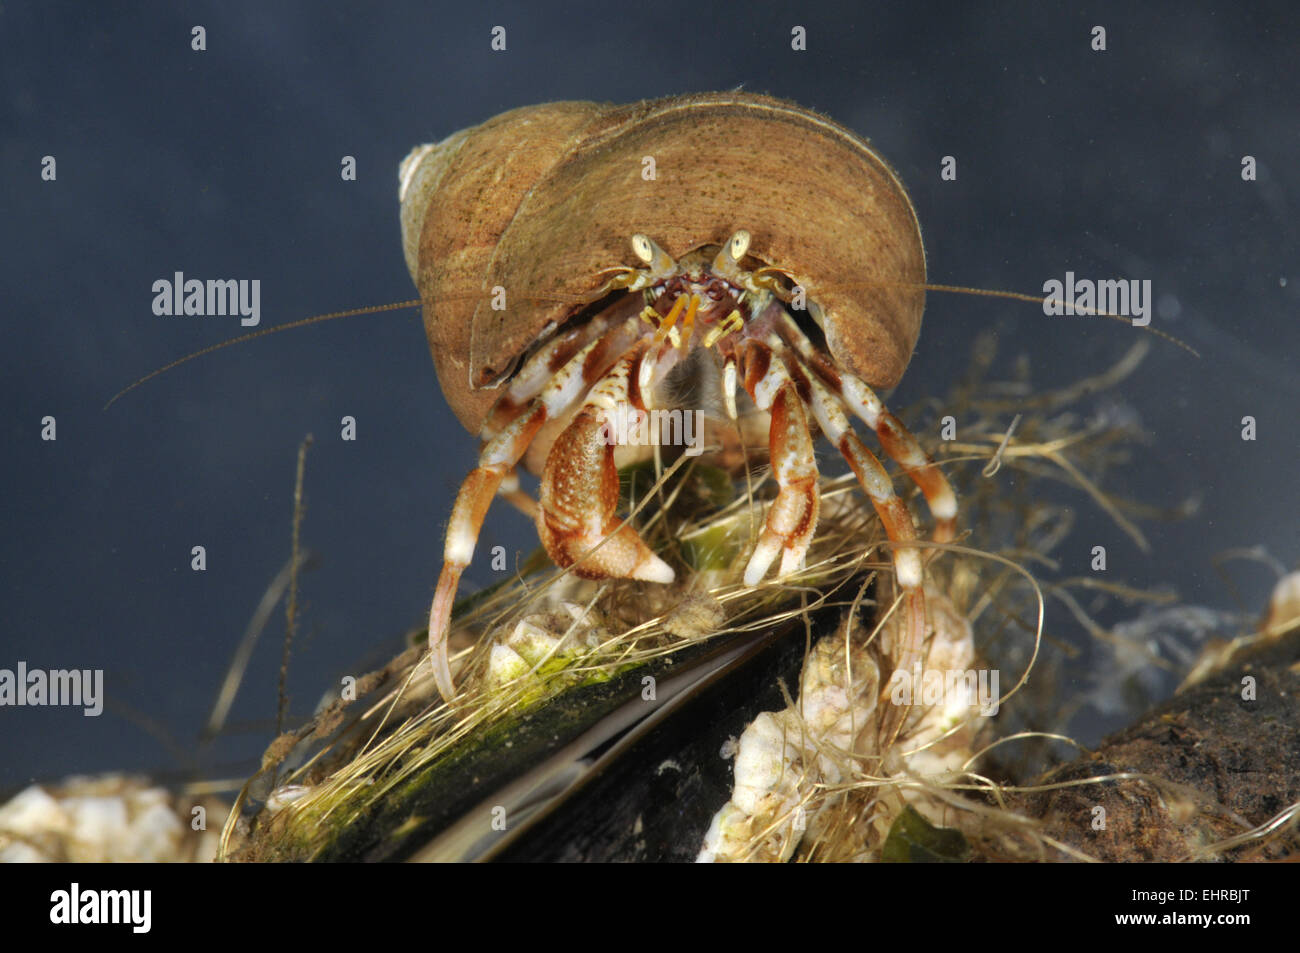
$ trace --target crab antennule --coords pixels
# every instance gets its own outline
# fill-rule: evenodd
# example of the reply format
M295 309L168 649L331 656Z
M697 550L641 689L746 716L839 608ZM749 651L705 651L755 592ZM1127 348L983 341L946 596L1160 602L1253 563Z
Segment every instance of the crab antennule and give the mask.
M674 330L676 323L686 304L686 296L678 296L674 302L667 316L662 319L654 337L654 343L659 345Z
M695 319L700 305L700 300L698 294L691 294L690 299L682 325L680 341L674 343L679 347L688 347L694 330Z

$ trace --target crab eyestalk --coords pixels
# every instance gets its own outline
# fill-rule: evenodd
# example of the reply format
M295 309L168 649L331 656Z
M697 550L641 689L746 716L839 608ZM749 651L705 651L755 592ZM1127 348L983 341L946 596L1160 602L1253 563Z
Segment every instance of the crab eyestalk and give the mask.
M640 271L637 282L629 286L629 290L635 291L664 280L676 273L677 267L676 261L648 236L638 233L632 236L631 243L634 253L647 267Z
M747 230L741 229L733 234L716 255L711 266L713 273L730 281L734 284L744 286L746 277L738 265L747 252L751 241L751 235Z

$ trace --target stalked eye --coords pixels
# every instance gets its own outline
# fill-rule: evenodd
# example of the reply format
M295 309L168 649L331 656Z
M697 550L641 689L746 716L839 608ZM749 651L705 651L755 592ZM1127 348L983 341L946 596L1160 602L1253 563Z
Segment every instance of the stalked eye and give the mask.
M733 235L729 242L729 253L733 260L739 262L745 255L749 246L751 238L750 233L746 230L740 230Z
M634 253L647 265L652 263L654 259L654 246L652 242L646 235L637 233L632 236L631 242Z

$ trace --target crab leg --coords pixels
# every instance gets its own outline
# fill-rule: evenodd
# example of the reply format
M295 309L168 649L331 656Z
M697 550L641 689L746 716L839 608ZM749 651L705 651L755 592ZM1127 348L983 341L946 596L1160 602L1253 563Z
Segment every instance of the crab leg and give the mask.
M837 398L814 375L808 375L809 405L822 431L844 456L870 500L894 548L893 558L897 582L903 594L903 637L897 653L895 667L909 672L920 663L925 634L926 616L923 589L923 569L920 551L907 545L916 543L917 536L910 512L894 490L892 481L880 461L863 443L854 431Z
M734 354L728 354L724 359L722 384L723 388L724 405L729 419L734 423L738 420L736 401L737 371L737 362Z
M758 585L778 553L783 553L779 574L783 576L801 567L815 530L819 511L818 473L804 404L790 375L768 346L754 339L742 342L741 366L744 386L758 408L771 413L769 444L772 470L779 487L778 495L768 512L763 532L745 570L744 581L747 586Z
M615 355L632 343L638 332L637 325L625 315L606 315L597 317L576 329L554 337L528 358L510 381L509 386L493 406L479 433L480 440L486 443L513 419L528 408L530 403L577 353L598 338L607 339L602 349L608 355ZM607 337L615 327L618 331L617 337ZM600 363L598 354L592 358L592 363Z
M935 519L934 541L947 542L955 537L957 506L955 494L943 473L929 458L900 420L886 409L881 401L867 384L851 374L842 374L823 354L819 353L788 312L781 311L777 326L783 340L795 349L804 364L856 415L875 431L885 453L897 462L911 480L920 488Z
M577 329L555 337L540 348L523 364L511 381L509 387L493 406L480 430L480 439L484 446L514 419L529 409L530 404L562 368L583 348L599 338L601 343L589 356L587 365L604 368L612 357L632 344L637 333L636 323L621 315L601 315ZM497 493L531 519L536 519L537 502L520 488L516 468L512 467L502 478ZM621 322L622 326L611 332Z
M624 355L590 391L584 404L554 444L543 471L537 525L542 542L556 564L586 578L629 578L666 583L676 578L673 569L651 551L632 526L615 515L619 497L619 482L614 460L615 436L632 409L645 411L637 383L639 363L652 342L645 340Z
M449 701L454 697L455 690L448 662L447 639L453 602L462 573L469 564L489 506L504 478L512 471L546 421L564 412L586 388L593 367L601 368L609 351L618 346L619 332L593 341L572 356L544 386L526 410L518 414L484 445L476 467L463 482L456 499L448 526L444 554L444 563L430 611L428 636L435 681L443 698Z

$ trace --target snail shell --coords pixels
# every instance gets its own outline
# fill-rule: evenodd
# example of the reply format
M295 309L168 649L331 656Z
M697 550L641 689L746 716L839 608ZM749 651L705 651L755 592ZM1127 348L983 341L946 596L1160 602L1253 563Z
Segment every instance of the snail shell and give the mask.
M673 97L620 106L581 102L561 102L517 109L413 151L401 165L401 209L405 258L424 302L425 329L444 395L463 425L476 432L520 357L553 328L563 326L596 300L609 277L639 264L628 242L634 233L650 234L675 260L706 245L720 245L741 227L752 233L746 268L768 267L804 289L836 361L874 387L890 388L901 378L919 334L924 298L925 256L914 209L897 176L865 141L827 118L790 102L740 91ZM492 310L492 288L506 288L507 309ZM642 176L644 157L653 156L656 176L648 181Z

